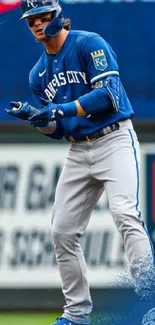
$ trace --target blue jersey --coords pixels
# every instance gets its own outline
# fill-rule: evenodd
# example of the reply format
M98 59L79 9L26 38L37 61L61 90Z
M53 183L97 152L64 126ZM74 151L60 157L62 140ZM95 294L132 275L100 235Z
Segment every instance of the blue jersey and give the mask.
M30 88L31 88L39 106L41 109L40 96L48 99L54 103L62 104L74 101L81 98L95 89L100 89L104 86L103 81L106 77L119 72L115 54L110 46L102 37L97 34L84 31L75 31L71 30L68 34L66 39L60 51L55 55L51 55L44 52L30 73L29 80ZM93 113L85 116L67 117L60 120L57 124L57 130L51 137L59 139L65 137L73 136L77 140L83 137L84 135L92 133L104 127L125 119L131 118L133 115L133 110L127 96L122 84L120 82L120 95L119 110L115 111L110 100L108 110L102 110L102 104L100 110L95 113L95 105L93 101Z

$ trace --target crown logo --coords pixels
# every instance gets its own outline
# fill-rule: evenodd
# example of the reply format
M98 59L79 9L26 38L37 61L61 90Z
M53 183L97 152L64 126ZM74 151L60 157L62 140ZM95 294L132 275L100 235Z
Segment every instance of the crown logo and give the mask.
M104 51L101 49L102 50L95 51L91 53L91 55L93 59L104 55Z

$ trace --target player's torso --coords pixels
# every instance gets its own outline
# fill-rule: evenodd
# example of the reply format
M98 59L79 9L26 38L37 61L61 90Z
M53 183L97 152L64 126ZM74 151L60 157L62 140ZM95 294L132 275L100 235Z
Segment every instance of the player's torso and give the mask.
M61 49L58 54L54 56L45 54L41 62L40 68L38 72L38 78L39 86L49 100L53 101L53 103L65 103L73 101L84 95L92 90L92 86L89 79L89 73L87 63L83 58L80 43L82 36L78 35L75 35L71 32L68 36ZM106 113L99 112L90 116L68 118L62 119L62 124L64 131L65 136L68 137L70 134L76 138L82 137L85 134L91 133L103 127L116 122L123 118L117 114L113 114L113 111ZM129 116L125 117L129 119Z
M64 103L72 101L77 99L78 97L83 95L91 90L91 87L87 79L87 74L85 65L83 64L77 49L78 45L74 36L66 39L65 43L62 48L58 54L54 56L50 55L47 55L44 57L43 72L46 71L42 76L42 71L40 71L40 80L41 87L49 100L53 101L55 103Z

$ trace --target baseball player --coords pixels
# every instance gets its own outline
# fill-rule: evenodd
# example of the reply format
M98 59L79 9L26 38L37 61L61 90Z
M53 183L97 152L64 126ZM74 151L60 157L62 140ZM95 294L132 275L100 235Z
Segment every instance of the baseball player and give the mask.
M87 227L91 214L104 190L107 196L111 213L116 226L122 237L132 276L135 281L136 291L140 294L147 290L148 282L137 285L142 271L145 273L145 266L148 272L149 267L154 266L154 260L153 247L144 222L141 217L139 205L139 165L140 161L139 144L131 120L134 113L126 93L120 79L119 70L115 54L107 42L99 35L95 33L77 30L70 30L70 21L64 18L60 4L56 0L46 1L22 0L22 19L26 19L30 30L35 38L44 44L45 49L41 57L30 72L29 81L30 87L37 101L36 109L27 103L11 102L12 109L6 109L7 113L19 118L28 120L32 126L36 127L49 138L61 140L64 136L70 143L70 148L57 186L52 221L52 238L59 270L62 282L62 289L66 302L63 315L53 324L58 325L65 325L90 324L89 315L92 310L92 303L88 283L86 265L79 240ZM145 263L140 263L145 256Z

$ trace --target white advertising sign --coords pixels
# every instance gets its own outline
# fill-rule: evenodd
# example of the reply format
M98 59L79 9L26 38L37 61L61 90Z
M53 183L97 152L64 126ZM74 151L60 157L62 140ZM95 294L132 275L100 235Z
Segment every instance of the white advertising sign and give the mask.
M56 185L68 150L68 144L63 144L58 146L46 144L36 144L34 145L1 145L0 150L1 154L0 159L0 288L5 287L14 288L34 287L41 288L60 287L61 283L51 240L50 227L53 204ZM89 283L91 287L99 287L118 286L122 284L119 281L123 276L127 263L121 238L115 227L110 213L105 195L103 195L93 213L86 232L81 241L88 268Z

